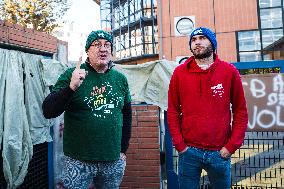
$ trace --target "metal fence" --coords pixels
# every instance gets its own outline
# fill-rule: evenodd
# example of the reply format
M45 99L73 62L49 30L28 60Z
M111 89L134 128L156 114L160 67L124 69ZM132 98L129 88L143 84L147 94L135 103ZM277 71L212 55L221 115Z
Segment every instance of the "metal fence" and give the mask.
M28 171L28 172L23 183L17 188L20 189L47 189L49 188L48 177L48 143L41 143L43 144L38 144L33 146L33 155L32 159L29 164ZM6 189L7 185L2 170L0 173L0 189ZM3 170L3 167L1 162L0 167L0 169ZM2 163L2 155L0 159Z
M232 184L233 188L268 188L273 189L280 188L284 188L284 144L283 146L284 138L284 132L247 132L243 147L234 154L232 158Z
M233 189L277 189L284 188L284 132L247 132L246 135L243 146L233 154L231 161L232 170L231 168L232 178L231 183ZM200 182L200 189L210 189L209 180L205 171L203 170L202 175ZM177 174L178 170L177 171L178 158L177 153L173 148L173 162L174 170Z

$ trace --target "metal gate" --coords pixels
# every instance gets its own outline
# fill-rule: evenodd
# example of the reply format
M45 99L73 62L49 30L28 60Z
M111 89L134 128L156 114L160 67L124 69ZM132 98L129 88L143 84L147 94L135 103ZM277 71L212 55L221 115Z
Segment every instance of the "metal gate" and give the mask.
M232 177L231 182L232 188L240 189L244 189L248 188L257 189L261 188L274 189L284 188L284 132L276 130L256 131L252 130L247 132L245 138L243 146L232 155L232 170L231 168ZM178 175L177 177L178 154L174 148L172 142L167 125L167 116L165 112L164 118L165 130L165 141L166 161L167 183L167 189L178 189ZM241 72L250 69L278 69L279 73L284 73L284 60L277 60L273 61L245 62L233 63ZM200 188L210 188L208 178L205 171L203 171L201 177L200 184ZM284 118L283 112L280 117Z

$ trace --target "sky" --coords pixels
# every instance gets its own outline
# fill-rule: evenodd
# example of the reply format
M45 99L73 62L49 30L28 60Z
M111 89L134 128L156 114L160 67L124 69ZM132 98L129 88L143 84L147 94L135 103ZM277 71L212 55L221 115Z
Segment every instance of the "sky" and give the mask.
M70 0L71 4L72 3L71 7L66 14L66 19L70 21L74 21L76 24L80 24L83 31L87 32L88 34L91 30L95 30L100 29L100 9L99 5L92 0Z
M77 61L81 55L82 55L84 60L87 56L84 49L86 39L88 34L92 31L100 29L100 9L99 5L92 0L69 0L71 4L71 6L63 19L70 23L74 22L73 34L70 34L70 36L63 40L68 42L68 60L71 61ZM84 34L83 36L80 34Z

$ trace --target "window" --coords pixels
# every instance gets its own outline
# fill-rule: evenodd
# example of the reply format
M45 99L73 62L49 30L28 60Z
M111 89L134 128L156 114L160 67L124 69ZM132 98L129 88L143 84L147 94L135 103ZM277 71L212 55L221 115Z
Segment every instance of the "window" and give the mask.
M110 24L109 30L110 29L114 35L114 55L117 59L138 57L147 54L156 55L158 51L158 36L157 19L155 14L157 7L157 0L122 0L118 1L108 1L110 6L103 5L104 9L108 9L107 13L101 14L106 18L105 20L101 19L101 25ZM103 10L101 4L101 12ZM146 18L141 18L142 17L148 17Z
M240 32L238 33L239 47L239 51L246 51L259 50L261 49L260 36L260 32L258 31L247 31L245 32Z
M283 37L283 29L277 29L273 30L263 30L262 33L262 38L263 48L267 47L268 46L282 37Z
M260 10L261 28L278 28L283 26L282 19L282 9L280 8L274 8L272 9L266 9Z
M240 62L246 62L255 61L259 61L261 60L261 56L260 52L241 52L240 55Z
M120 46L120 36L116 36L114 39L115 49L117 51L119 51L121 49Z
M284 0L258 0L259 6L259 24L260 28L257 30L245 31L241 31L237 32L238 56L238 61L252 61L271 60L272 57L271 54L274 50L270 48L273 43L279 40L283 37L283 12Z
M261 8L274 7L281 6L281 0L259 0L259 7Z
M129 14L130 18L130 22L134 22L135 20L135 7L134 0L130 1L129 2L129 6L130 16Z

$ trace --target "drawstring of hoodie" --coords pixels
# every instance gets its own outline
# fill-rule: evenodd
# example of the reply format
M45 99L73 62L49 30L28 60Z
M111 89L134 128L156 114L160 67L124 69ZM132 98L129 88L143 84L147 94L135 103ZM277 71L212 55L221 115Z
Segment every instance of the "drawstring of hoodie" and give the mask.
M204 73L198 73L199 77L199 88L200 98L202 95L202 91L203 93L202 86L202 74ZM213 76L212 70L208 70L208 73L206 74L209 74L208 81L209 84L210 82L210 87L213 86L212 80L212 76Z
M199 89L200 87L200 98L202 95L202 84L201 77L201 73L199 73L200 84Z

